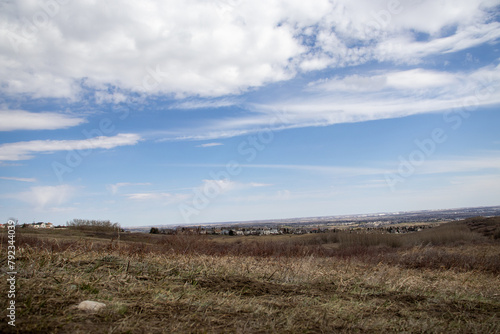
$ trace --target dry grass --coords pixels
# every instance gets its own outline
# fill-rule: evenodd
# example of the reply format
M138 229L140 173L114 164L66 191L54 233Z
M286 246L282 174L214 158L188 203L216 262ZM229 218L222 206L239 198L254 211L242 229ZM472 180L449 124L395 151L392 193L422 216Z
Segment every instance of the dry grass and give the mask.
M462 223L457 230L450 224L432 234L374 236L371 242L368 237L325 236L298 237L235 242L221 242L198 236L168 236L161 238L130 236L134 241L117 241L88 239L70 240L23 236L20 230L17 257L18 267L17 332L90 333L263 333L402 332L452 333L500 333L500 264L500 245L484 236L462 229ZM82 312L73 307L83 300L97 300L108 306L97 313ZM5 239L2 238L1 258L5 258ZM0 331L7 332L10 328L2 321ZM0 293L6 295L5 283ZM454 238L444 236L453 232ZM356 244L356 237L363 243Z

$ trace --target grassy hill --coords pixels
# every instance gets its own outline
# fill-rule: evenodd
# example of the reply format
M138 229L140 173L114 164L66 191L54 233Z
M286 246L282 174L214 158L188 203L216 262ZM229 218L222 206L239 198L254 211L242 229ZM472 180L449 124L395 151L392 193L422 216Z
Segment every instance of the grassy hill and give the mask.
M17 262L16 328L9 327L6 320L0 323L0 332L109 333L302 333L363 332L494 333L500 331L500 218L478 218L457 222L447 223L431 229L405 234L388 234L363 230L331 232L317 235L244 237L181 235L121 234L119 239L115 232L17 229ZM98 312L80 311L75 306L83 300L95 300L107 305ZM7 234L1 233L1 257L4 269L7 256ZM2 284L0 293L7 296L7 284Z

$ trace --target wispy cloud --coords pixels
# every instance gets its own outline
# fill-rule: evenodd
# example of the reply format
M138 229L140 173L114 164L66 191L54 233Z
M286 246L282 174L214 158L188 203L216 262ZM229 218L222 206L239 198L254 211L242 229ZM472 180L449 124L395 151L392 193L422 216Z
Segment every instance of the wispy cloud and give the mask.
M311 82L304 89L290 98L271 98L265 103L249 103L244 106L248 111L239 117L210 120L201 126L170 133L162 140L179 141L212 140L248 135L263 131L278 131L297 128L325 126L336 124L369 121L383 119L403 117L411 115L443 111L458 108L477 108L481 106L500 104L500 65L483 67L471 72L451 72L419 68L399 71L392 70L342 76L335 76Z
M377 175L382 173L386 170L382 168L366 168L353 166L349 167L332 166L312 165L299 165L291 164L293 165L277 164L244 164L240 167L245 168L272 169L278 169L299 171L305 172L326 174L330 175L347 177L352 176L356 176Z
M310 90L322 90L330 92L358 92L362 93L369 92L386 90L407 91L417 91L449 87L454 88L464 79L464 75L457 73L453 73L417 68L415 69L400 71L390 71L386 73L375 73L372 75L358 75L358 74L319 80L308 84Z
M477 172L489 170L493 171L497 174L500 169L500 152L496 151L497 152L492 152L493 156L479 156L457 157L451 157L447 159L433 160L426 161L421 167L416 168L416 174L433 174L456 173L460 173Z
M132 183L124 182L122 183L110 184L105 187L113 194L113 195L118 193L120 189L120 188L124 187L137 186L148 186L152 184L150 183Z
M281 164L239 164L239 167L246 169L264 169L287 170L340 177L376 176L381 178L370 182L380 183L385 173L397 173L398 166L393 167L401 162L396 156L393 161L379 161L373 164L375 167L368 168L355 166L339 166L317 165ZM477 172L488 170L497 171L500 167L500 152L496 151L492 151L487 154L479 155L450 157L439 159L433 159L430 157L420 165L415 167L415 174L447 174ZM176 166L196 167L219 168L226 168L225 164L181 164ZM248 183L248 186L269 186L272 184Z
M36 179L34 178L28 178L10 177L0 177L0 179L7 180L17 181L22 182L28 182L33 183L31 182L36 182Z
M200 99L188 100L176 103L172 105L169 109L193 109L212 108L216 108L227 107L239 104L240 102L238 99L224 98L222 99L212 99L206 100Z
M250 184L249 182L249 186L254 187L268 187L273 185L274 184L259 183L255 182L251 182Z
M450 36L434 38L428 41L416 41L409 36L400 35L396 37L389 38L379 43L373 51L376 59L380 61L390 61L410 63L418 63L425 57L436 54L456 52L470 48L489 41L494 41L500 37L500 23L494 21L493 23L465 26L461 29L458 29L456 33Z
M197 145L196 147L206 148L207 147L211 147L224 145L221 143L214 142L212 143L208 143Z
M138 143L142 138L136 134L120 134L110 137L103 136L82 140L39 140L23 142L9 143L0 145L0 160L9 161L25 160L33 158L35 153L46 153L56 151L83 150L96 149L110 149L121 146L134 145Z
M475 108L486 105L500 104L500 66L488 66L470 73L450 73L417 69L413 70L361 76L357 75L342 77L337 77L312 83L308 88L310 92L297 98L272 102L268 104L254 106L270 118L275 114L286 115L281 118L297 126L304 124L311 126L323 126L327 124L337 124L400 117L417 114L448 110L456 108Z
M37 113L20 110L0 110L0 131L29 130L50 130L61 129L76 126L86 122L84 118L52 112L45 112Z
M146 202L152 204L161 203L159 204L166 205L177 204L190 198L190 194L178 193L154 192L143 192L141 193L131 193L125 195L127 199L140 202Z
M197 196L197 194L203 194L203 196L209 196L206 194L210 194L210 198L214 198L227 193L237 191L253 188L259 188L271 186L273 184L269 184L254 182L244 183L226 179L219 180L211 179L204 179L197 187L178 189L184 191L180 192L169 192L161 191L130 193L125 195L128 199L138 201L159 201L165 204L172 204L190 200Z

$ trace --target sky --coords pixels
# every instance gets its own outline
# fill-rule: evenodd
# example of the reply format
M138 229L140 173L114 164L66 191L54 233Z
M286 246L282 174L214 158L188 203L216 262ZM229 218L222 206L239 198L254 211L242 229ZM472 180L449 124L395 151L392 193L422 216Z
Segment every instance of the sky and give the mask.
M74 218L110 220L124 227L167 224L189 224L500 205L500 0L314 0L272 0L260 1L230 0L94 1L84 0L0 1L0 219L17 218L21 224L42 221L63 225Z

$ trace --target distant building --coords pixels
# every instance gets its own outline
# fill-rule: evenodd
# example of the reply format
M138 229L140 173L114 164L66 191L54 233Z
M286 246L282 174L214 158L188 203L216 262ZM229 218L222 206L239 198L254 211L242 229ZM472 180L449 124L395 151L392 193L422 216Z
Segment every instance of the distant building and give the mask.
M54 225L52 223L48 222L49 223L42 222L38 222L36 223L28 224L28 227L35 228L54 228Z

